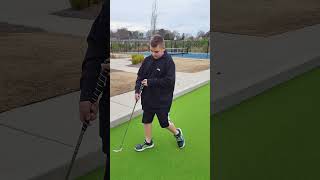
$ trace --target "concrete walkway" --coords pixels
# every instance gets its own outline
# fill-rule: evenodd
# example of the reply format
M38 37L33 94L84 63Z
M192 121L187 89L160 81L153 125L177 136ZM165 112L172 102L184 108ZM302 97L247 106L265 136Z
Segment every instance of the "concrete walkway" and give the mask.
M81 124L79 120L78 106L79 98L79 92L78 92L50 99L45 101L14 109L0 114L0 140L1 144L0 153L0 179L20 180L39 179L53 180L64 179L66 171L66 167L69 163L81 128ZM104 157L101 151L101 145L98 133L98 123L96 122L93 126L89 127L86 133L81 146L76 164L73 172L72 177L80 176L104 164Z

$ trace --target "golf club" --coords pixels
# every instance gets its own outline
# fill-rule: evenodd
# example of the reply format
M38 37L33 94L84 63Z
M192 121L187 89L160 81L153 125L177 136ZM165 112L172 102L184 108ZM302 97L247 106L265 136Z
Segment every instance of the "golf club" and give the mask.
M93 103L97 102L99 97L103 90L106 84L107 74L104 70L101 70L100 74L98 78L97 84L92 97L90 100L91 103ZM89 122L87 121L83 123L80 134L78 138L77 144L74 151L71 162L70 163L66 176L65 180L68 180L71 173L72 168L79 150L84 134L89 124ZM107 58L104 62L106 65L108 60L108 59Z
M120 145L119 149L112 150L115 152L121 152L123 148L124 141L129 127L133 114L137 103L139 100L140 99L136 100L131 114L129 120L128 124L126 128L126 130L123 137L122 142ZM141 96L142 91L144 86L141 84L139 91L139 92Z

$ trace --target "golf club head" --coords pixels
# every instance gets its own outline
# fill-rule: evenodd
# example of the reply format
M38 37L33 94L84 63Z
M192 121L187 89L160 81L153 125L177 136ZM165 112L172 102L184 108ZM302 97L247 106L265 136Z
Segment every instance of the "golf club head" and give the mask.
M121 152L123 148L121 148L117 150L112 150L115 152Z

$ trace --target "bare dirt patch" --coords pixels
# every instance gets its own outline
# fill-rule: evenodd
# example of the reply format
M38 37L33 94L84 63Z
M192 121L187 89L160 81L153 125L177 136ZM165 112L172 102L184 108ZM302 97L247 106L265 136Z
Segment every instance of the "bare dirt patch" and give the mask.
M208 60L198 60L182 58L174 58L174 61L176 66L176 70L177 72L181 72L194 73L209 69L210 67L210 61Z
M212 31L217 32L221 32L259 36L265 37L290 31L313 25L320 23L320 1L316 0L303 0L305 1L297 0L243 0L241 1L227 0L221 1L214 1L213 10L212 8L213 17L211 26Z
M111 88L110 92L110 96L113 96L125 93L134 90L136 78L137 78L137 74L135 73L131 73L118 70L115 70L111 69L110 76L110 88Z
M79 81L81 73L81 67L86 47L86 43L85 38L37 31L31 32L31 28L26 31L18 26L19 31L12 31L18 27L6 24L7 27L3 27L0 36L0 57L1 61L0 72L0 112L6 111L18 107L47 99L53 97L79 90ZM5 31L4 29L10 30Z

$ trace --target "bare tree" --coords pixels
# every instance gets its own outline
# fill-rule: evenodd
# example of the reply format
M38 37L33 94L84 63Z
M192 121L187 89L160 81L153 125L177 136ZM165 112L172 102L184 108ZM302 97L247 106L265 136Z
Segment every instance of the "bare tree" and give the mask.
M119 39L122 40L126 40L130 38L131 32L132 31L130 31L126 28L121 28L119 29L118 29L116 33Z
M154 0L152 7L151 23L151 32L153 36L156 32L156 27L157 23L158 11L157 13L158 8L157 4L157 0Z
M165 36L167 32L166 30L162 28L163 29L159 29L157 32L157 34L158 34L163 37L165 37Z
M206 33L204 31L200 30L201 31L198 31L197 35L197 39L201 39L201 38L205 37Z

